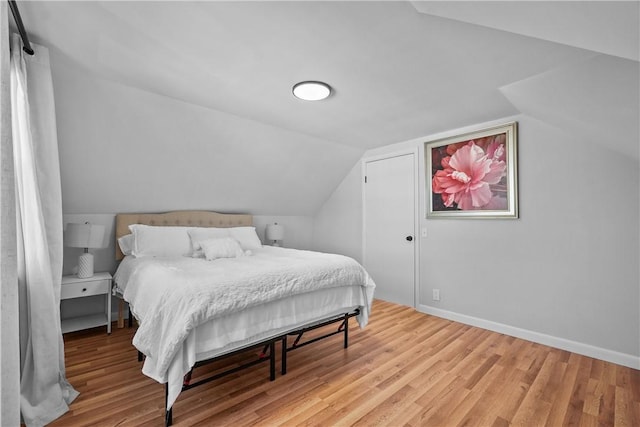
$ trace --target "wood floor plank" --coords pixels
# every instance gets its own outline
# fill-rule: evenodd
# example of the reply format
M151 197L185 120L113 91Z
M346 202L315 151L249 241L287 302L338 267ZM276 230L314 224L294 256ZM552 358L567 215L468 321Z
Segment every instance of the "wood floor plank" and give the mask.
M578 374L574 383L572 393L563 423L566 425L579 425L582 417L587 386L593 360L589 358L580 358Z
M457 376L452 377L444 374L437 383L436 383L414 402L425 409L418 413L407 423L413 427L427 425L428 420L436 425L441 425L447 420L450 413L466 398L470 391L463 386L466 380L464 378Z
M487 388L498 378L503 375L504 368L496 364L493 364L482 378L476 383L474 385L470 392L452 411L447 417L445 422L451 425L462 426L473 424L476 416L472 413L472 409L477 405L479 401L485 398Z
M576 363L567 363L562 379L558 385L552 407L547 419L547 423L551 426L562 425L567 414L567 410L570 406L573 393L574 385L576 381L580 365Z
M542 361L540 367L536 369L537 373L533 380L525 398L511 421L517 425L525 425L544 424L548 416L551 409L551 404L543 400L544 391L549 381L555 366L557 359L553 353L549 352L544 357L540 357L536 360ZM525 377L525 382L528 382L528 378L531 374L530 370Z
M361 331L352 318L349 349L343 349L341 336L330 338L290 353L288 373L272 382L268 380L268 367L263 364L182 393L174 406L174 425L179 426L415 426L483 426L504 427L514 425L640 426L640 371L424 314L407 307L375 300L368 327ZM109 337L103 327L64 335L68 379L81 393L68 412L50 426L162 426L164 414L164 386L144 376L131 343L135 328L114 329ZM193 380L246 360L248 356L243 354L196 369Z
M631 391L621 386L617 386L615 396L615 427L625 427L638 426L640 422L640 418L638 418L638 414L637 407L631 399Z
M380 426L389 425L391 419L404 411L404 409L413 405L410 397L416 393L415 389L408 385L404 385L404 386L391 395L386 396L382 402L376 405L372 411L370 411L356 421L353 425L362 427L373 426Z
M615 419L615 386L604 383L603 385L604 389L602 396L601 404L599 414L597 414L598 418L598 425L607 425L607 423L610 423L609 420Z
M477 421L477 425L485 426L495 424L497 419L506 419L511 420L525 397L529 390L529 386L522 381L525 373L514 366L505 367L503 375L495 380L491 386L486 390L486 398L482 399L469 411ZM504 390L511 390L512 392L505 396Z

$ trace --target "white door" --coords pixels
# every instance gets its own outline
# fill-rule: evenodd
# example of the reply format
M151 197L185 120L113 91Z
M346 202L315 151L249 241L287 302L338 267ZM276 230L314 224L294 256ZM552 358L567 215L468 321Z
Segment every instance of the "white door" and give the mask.
M399 156L365 162L364 208L364 255L365 267L376 284L375 298L415 307L415 253L414 246L416 242L414 231L415 225L415 186L414 153Z

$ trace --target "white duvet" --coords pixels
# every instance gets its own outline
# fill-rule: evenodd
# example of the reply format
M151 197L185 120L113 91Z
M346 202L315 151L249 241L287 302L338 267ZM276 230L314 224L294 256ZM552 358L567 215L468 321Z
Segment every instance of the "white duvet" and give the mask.
M116 272L115 281L140 324L132 342L146 357L142 373L162 383L169 381L169 408L180 393L182 377L196 362L195 329L206 322L212 322L243 310L249 311L271 302L315 292L337 288L361 288L359 301L360 315L356 318L362 328L367 324L375 285L362 266L353 259L339 255L280 248L266 247L254 251L250 256L209 261L185 257L166 258L152 257L135 258L127 256Z

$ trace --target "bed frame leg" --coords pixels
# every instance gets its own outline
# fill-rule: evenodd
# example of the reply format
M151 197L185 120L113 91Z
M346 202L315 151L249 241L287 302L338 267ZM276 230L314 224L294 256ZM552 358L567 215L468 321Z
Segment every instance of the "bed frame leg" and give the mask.
M171 426L172 424L172 408L167 409L169 410L165 409L165 426ZM168 397L168 383L166 383L165 386L165 408L167 407Z
M131 310L130 305L128 305L128 326L130 329L133 325L133 318Z
M285 335L282 339L282 344L281 365L281 375L285 375L287 371L287 335Z
M275 364L276 366L275 345L275 341L272 341L269 345L270 368L270 381L274 381L276 377L276 371Z
M188 386L189 386L190 383L192 378L193 367L188 373L184 375L183 380L183 387Z
M268 349L269 349L269 344L266 344L263 348L263 350L259 353L259 357L262 358L266 358Z
M349 319L348 314L345 314L344 327L344 347L345 349L348 348L348 331Z

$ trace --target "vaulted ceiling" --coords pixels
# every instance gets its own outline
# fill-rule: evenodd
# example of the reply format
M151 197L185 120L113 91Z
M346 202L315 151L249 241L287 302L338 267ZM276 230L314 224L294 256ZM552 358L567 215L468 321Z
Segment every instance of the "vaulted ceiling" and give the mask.
M638 158L638 96L639 2L362 2L358 1L314 2L20 2L24 22L33 40L50 48L54 68L80 73L113 84L143 91L273 129L299 141L301 169L323 170L330 177L312 178L314 196L288 208L296 212L317 209L364 150L477 123L523 113L590 138L608 135L607 148ZM322 80L333 86L334 94L324 102L310 103L293 98L291 88L297 81ZM314 160L322 145L337 160L332 170ZM226 160L241 162L239 153Z

